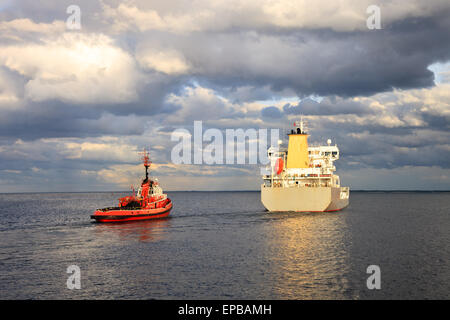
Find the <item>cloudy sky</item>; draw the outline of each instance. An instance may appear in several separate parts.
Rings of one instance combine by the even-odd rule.
[[[355,189],[450,189],[450,1],[393,0],[385,1],[362,0],[320,1],[286,0],[158,0],[150,1],[0,0],[0,192],[126,190],[143,174],[136,151],[144,147],[150,148],[155,172],[166,190],[257,190],[260,184],[259,165],[174,165],[170,155],[175,142],[171,141],[171,132],[182,127],[191,131],[195,120],[203,120],[203,128],[276,128],[285,129],[302,114],[309,121],[310,142],[323,143],[330,137],[340,147],[342,157],[336,164],[343,184]],[[77,4],[81,11],[81,31],[67,28],[67,7]],[[368,29],[369,5],[380,6],[381,29]]]

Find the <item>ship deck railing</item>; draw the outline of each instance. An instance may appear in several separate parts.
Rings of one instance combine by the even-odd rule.
[[[288,185],[287,186],[282,184],[278,185],[274,183],[273,185],[267,185],[263,184],[261,185],[265,188],[294,188],[292,189],[299,188],[316,188],[323,187],[332,188],[330,187],[340,188],[340,186],[336,186],[321,184],[302,185],[298,184]]]
[[[98,209],[96,210],[102,212],[116,210],[139,210],[143,209],[141,206],[137,207],[129,207],[125,206],[121,207],[117,206],[118,207],[109,207]],[[169,198],[166,197],[166,198],[152,202],[153,203],[158,203],[162,201],[164,201]],[[171,203],[171,202],[170,198],[169,201],[167,204],[167,205]]]
[[[328,174],[326,175],[305,176],[298,176],[296,177],[292,176],[288,176],[283,178],[274,176],[274,177],[267,175],[263,176],[263,179],[268,180],[279,180],[283,181],[292,180],[297,180],[316,179],[330,179],[332,178],[332,174]]]

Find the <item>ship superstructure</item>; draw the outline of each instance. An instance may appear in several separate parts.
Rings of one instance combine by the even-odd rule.
[[[270,161],[270,165],[267,169],[268,174],[263,175],[263,183],[261,187],[261,201],[268,211],[337,211],[347,206],[349,202],[349,188],[340,186],[339,176],[334,173],[336,169],[333,162],[339,159],[339,148],[335,145],[331,145],[331,139],[327,140],[327,145],[317,146],[308,146],[308,136],[305,122],[301,120],[294,123],[294,127],[288,135],[289,139],[288,147],[269,147],[268,152],[268,157]]]

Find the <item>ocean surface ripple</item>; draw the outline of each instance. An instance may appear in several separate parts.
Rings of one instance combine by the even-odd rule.
[[[261,205],[259,192],[168,192],[175,205],[169,219],[112,224],[98,224],[90,221],[90,215],[97,208],[115,205],[123,193],[60,193],[0,194],[0,299],[450,299],[450,192],[351,192],[350,206],[341,212],[329,213],[267,213]],[[365,272],[369,265],[379,265],[381,272],[381,290],[369,290],[365,284],[369,275]],[[71,265],[78,265],[81,271],[81,290],[68,290],[66,283],[69,276],[66,269]]]

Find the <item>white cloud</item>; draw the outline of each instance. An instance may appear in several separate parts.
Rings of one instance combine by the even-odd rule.
[[[7,21],[0,21],[0,39],[9,41],[18,42],[24,42],[24,38],[36,37],[38,35],[51,35],[60,34],[65,31],[65,22],[58,20],[56,20],[51,23],[37,23],[30,19],[26,18],[20,18]]]
[[[146,69],[154,70],[160,72],[171,75],[186,74],[190,69],[190,67],[183,55],[179,52],[172,49],[164,49],[160,50],[156,49],[142,49],[137,52],[136,57],[139,63]]]
[[[4,36],[4,33],[21,32],[43,33],[47,34],[59,32],[58,33],[64,32],[65,28],[65,22],[56,20],[51,23],[37,23],[27,18],[22,19],[16,19],[8,21],[0,21],[0,31],[2,32],[2,36]]]
[[[136,68],[134,60],[127,52],[114,45],[113,40],[105,35],[98,34],[65,33],[58,37],[42,39],[41,43],[21,45],[5,45],[0,48],[0,64],[20,74],[28,80],[25,86],[25,97],[33,101],[40,101],[52,99],[57,99],[68,102],[89,104],[98,103],[122,103],[137,100],[136,88],[139,81],[139,74]]]
[[[120,4],[116,7],[103,3],[103,16],[113,22],[112,28],[117,32],[136,29],[140,31],[155,30],[182,33],[201,31],[219,31],[237,27],[256,28],[276,27],[281,28],[330,28],[338,31],[367,30],[366,21],[369,15],[365,12],[368,6],[376,4],[381,8],[382,25],[391,22],[408,17],[428,16],[448,6],[448,0],[437,0],[424,2],[419,0],[408,1],[396,0],[385,2],[376,3],[372,0],[346,0],[338,1],[318,0],[313,2],[306,0],[249,0],[245,1],[235,0],[220,0],[212,1],[208,0],[186,1],[174,1],[154,2],[150,4],[146,1],[130,1]]]
[[[116,32],[122,32],[131,29],[136,29],[140,31],[154,30],[176,32],[181,32],[181,33],[200,30],[199,24],[205,19],[211,19],[213,14],[212,12],[197,7],[196,10],[188,12],[175,14],[171,13],[163,14],[154,9],[141,9],[136,5],[131,2],[127,4],[123,3],[114,8],[103,3],[103,14],[105,18],[113,21],[112,29]]]
[[[117,138],[109,138],[104,137],[100,141],[90,142],[65,142],[63,148],[60,152],[62,154],[68,159],[92,160],[129,162],[135,160],[137,157],[137,147],[135,146],[124,144]]]
[[[89,161],[120,162],[125,163],[138,161],[138,147],[125,139],[109,136],[104,136],[97,138],[45,138],[32,141],[25,141],[18,139],[14,142],[8,145],[4,145],[0,150],[0,154],[4,159],[17,160],[32,160],[46,162],[57,160],[62,162],[66,159],[77,159],[81,161]]]

